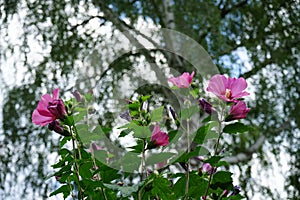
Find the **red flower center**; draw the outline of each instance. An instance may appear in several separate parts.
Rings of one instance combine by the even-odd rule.
[[[232,94],[230,89],[226,89],[225,94],[226,98],[231,99],[232,98]]]

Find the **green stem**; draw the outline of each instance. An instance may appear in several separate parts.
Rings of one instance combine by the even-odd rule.
[[[68,182],[67,183],[70,189],[71,193],[72,199],[75,200],[75,195],[74,195],[72,186],[70,181],[70,177],[68,177]]]
[[[94,151],[92,151],[92,158],[91,156],[94,168],[95,169],[97,169],[97,165],[96,164],[94,155]],[[107,200],[107,198],[104,190],[102,186],[101,188],[101,192],[103,196],[104,200]],[[96,179],[100,181],[101,179],[100,173],[99,172],[95,175],[97,176]]]
[[[146,161],[145,154],[146,149],[145,148],[146,142],[147,141],[143,140],[143,149],[142,153],[141,168],[142,171],[141,172],[141,177],[143,180],[143,174],[144,172],[147,179]]]
[[[190,158],[188,158],[187,165],[186,176],[186,180],[185,195],[185,199],[187,200],[188,198],[189,184],[190,168]],[[191,153],[190,152],[190,145],[189,130],[189,119],[187,119],[187,127],[186,131],[187,143],[187,154]]]
[[[221,118],[222,119],[218,120],[218,136],[217,141],[215,145],[213,157],[214,156],[218,154],[218,149],[220,141],[220,140],[222,133],[222,122],[223,110],[225,109],[222,109],[221,114]],[[213,175],[213,173],[215,169],[213,166],[212,169],[211,169],[209,178],[208,185],[206,189],[206,191],[204,196],[204,200],[206,200],[207,196],[211,183]]]
[[[77,178],[77,183],[79,192],[82,200],[84,200],[84,194],[83,190],[80,186],[80,181],[79,166],[78,167],[76,152],[75,143],[76,137],[75,139],[73,135],[72,136],[73,153],[75,166],[74,167],[75,174]]]

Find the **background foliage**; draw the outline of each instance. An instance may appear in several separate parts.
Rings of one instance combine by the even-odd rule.
[[[110,99],[114,89],[119,87],[120,79],[132,69],[136,69],[139,64],[155,63],[162,68],[166,66],[171,67],[180,72],[189,71],[193,69],[185,60],[173,54],[159,51],[131,51],[125,54],[109,65],[126,47],[120,45],[120,32],[125,32],[125,37],[136,46],[141,45],[135,36],[145,37],[139,32],[144,28],[154,27],[174,29],[191,37],[204,47],[211,56],[221,73],[225,73],[246,78],[255,94],[249,106],[252,110],[248,117],[249,123],[258,128],[258,132],[228,138],[228,149],[235,149],[228,161],[236,165],[232,169],[240,172],[238,177],[247,197],[252,199],[258,195],[262,199],[276,199],[283,198],[296,199],[300,196],[299,136],[300,119],[299,114],[300,75],[299,62],[300,4],[299,0],[270,0],[266,1],[252,0],[221,0],[199,1],[169,0],[162,1],[114,0],[98,0],[38,1],[23,0],[15,1],[7,0],[0,3],[0,22],[1,106],[2,110],[0,136],[0,198],[13,197],[18,194],[30,199],[40,197],[46,198],[54,186],[53,182],[43,180],[49,173],[49,159],[54,158],[58,147],[58,138],[44,129],[39,129],[31,124],[31,115],[40,95],[56,86],[62,87],[65,93],[77,88],[83,93],[93,89],[98,103],[99,117],[98,121],[102,125],[114,124],[115,110],[111,105]],[[156,85],[147,84],[135,92],[142,93],[160,93],[163,98],[171,93]],[[284,178],[284,191],[271,187],[273,173],[281,173]],[[130,72],[129,82],[133,85],[146,78]],[[168,45],[168,40],[162,40],[160,45]]]

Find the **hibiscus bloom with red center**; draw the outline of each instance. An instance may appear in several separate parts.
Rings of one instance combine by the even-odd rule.
[[[212,77],[209,82],[207,89],[207,91],[211,92],[216,95],[221,99],[226,101],[227,102],[237,102],[239,98],[249,95],[249,93],[245,91],[244,91],[247,87],[247,83],[245,79],[243,78],[228,78],[223,75],[221,75],[217,74]]]

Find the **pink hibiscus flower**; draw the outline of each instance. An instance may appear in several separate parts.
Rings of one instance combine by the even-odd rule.
[[[194,71],[190,74],[188,72],[184,72],[181,76],[177,77],[173,77],[169,78],[169,81],[179,88],[188,88],[190,85],[192,81],[194,74],[195,74]]]
[[[37,107],[32,114],[32,122],[37,125],[44,126],[51,123],[53,121],[57,119],[59,119],[63,120],[66,116],[67,115],[65,107],[63,102],[59,97],[59,89],[54,89],[53,91],[53,95],[48,94],[44,94],[38,104]]]
[[[237,102],[237,99],[241,98],[241,97],[249,95],[249,93],[245,91],[244,91],[247,87],[247,83],[244,78],[228,78],[223,75],[221,75],[217,74],[212,77],[209,82],[207,89],[207,91],[211,92],[218,96],[219,98],[228,102]]]
[[[245,118],[247,114],[251,109],[246,106],[245,102],[241,101],[238,102],[232,105],[229,112],[229,116],[226,119],[226,121],[236,120],[237,119],[241,119]]]
[[[157,125],[155,125],[153,131],[152,130],[152,135],[150,140],[153,142],[154,142],[155,145],[160,146],[165,146],[169,144],[169,137],[167,133],[161,131],[159,126]]]

